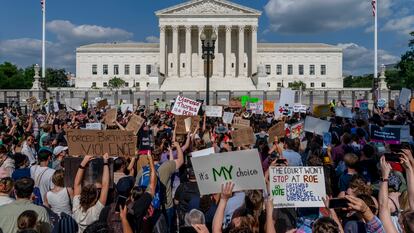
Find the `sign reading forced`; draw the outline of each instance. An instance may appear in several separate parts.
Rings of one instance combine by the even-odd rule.
[[[322,198],[326,196],[325,178],[324,175],[323,167],[270,167],[270,177],[269,175],[270,183],[270,194],[272,195],[275,208],[288,208],[311,207],[323,207],[324,205]]]
[[[201,108],[201,103],[191,99],[181,96],[177,96],[175,103],[171,112],[176,115],[196,116],[198,113],[200,106]]]
[[[80,130],[72,129],[67,131],[67,138],[69,149],[69,154],[74,156],[81,155],[88,155],[101,156],[105,153],[107,153],[111,156],[122,157],[129,157],[135,155],[135,150],[137,143],[137,139],[134,135],[132,131],[105,130]]]
[[[241,151],[237,151],[225,153],[213,154],[208,156],[192,157],[191,159],[201,196],[202,195],[217,193],[221,193],[221,185],[227,182],[233,182],[235,185],[233,191],[251,190],[261,190],[265,188],[265,183],[259,155],[257,150],[245,150]]]

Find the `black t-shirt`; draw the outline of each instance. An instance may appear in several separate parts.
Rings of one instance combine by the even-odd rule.
[[[131,227],[136,230],[134,231],[137,232],[141,232],[143,228],[143,221],[148,209],[149,208],[153,198],[152,197],[149,193],[145,192],[138,200],[134,202],[132,210],[133,210],[133,222],[135,223]]]
[[[200,194],[198,186],[196,182],[187,182],[179,185],[175,193],[175,195],[174,199],[178,201],[179,203],[178,207],[181,212],[184,213],[190,211],[188,207],[190,202],[193,198],[199,198]]]

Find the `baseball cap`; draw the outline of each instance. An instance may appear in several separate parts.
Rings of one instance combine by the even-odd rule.
[[[61,146],[57,146],[53,151],[53,154],[56,155],[57,155],[66,150],[68,150],[68,147]]]
[[[134,186],[134,178],[130,176],[126,176],[126,177],[121,178],[116,185],[116,190],[119,195],[127,196],[128,197],[131,191]]]
[[[39,160],[44,159],[44,160],[48,158],[48,157],[53,155],[53,152],[51,148],[47,147],[41,147],[38,152],[38,158]]]

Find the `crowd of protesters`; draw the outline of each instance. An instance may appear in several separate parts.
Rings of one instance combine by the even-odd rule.
[[[146,232],[191,232],[206,233],[235,232],[248,233],[321,232],[414,233],[414,161],[412,150],[412,140],[394,146],[370,141],[370,126],[407,125],[414,133],[412,114],[401,109],[389,108],[371,111],[368,119],[360,118],[348,119],[335,116],[334,110],[328,119],[331,123],[332,143],[325,149],[323,145],[323,137],[307,131],[299,138],[279,137],[269,138],[268,129],[282,120],[288,125],[304,120],[310,113],[294,113],[288,116],[276,117],[273,113],[251,114],[245,109],[224,109],[235,113],[235,117],[242,117],[248,120],[255,133],[255,144],[236,147],[232,141],[233,125],[223,123],[221,118],[208,117],[200,111],[201,120],[195,130],[185,135],[177,135],[175,117],[171,112],[138,108],[134,113],[118,111],[117,124],[105,130],[119,130],[116,125],[126,126],[133,113],[140,116],[146,120],[137,134],[138,140],[135,157],[126,158],[122,157],[112,158],[106,153],[102,155],[81,155],[82,160],[73,179],[73,185],[65,185],[65,160],[68,156],[66,130],[84,128],[87,123],[103,122],[106,109],[87,108],[87,103],[81,111],[68,111],[65,115],[47,112],[42,109],[25,114],[16,106],[5,107],[0,115],[0,232],[8,233],[25,232],[97,233],[112,232],[133,233]],[[223,184],[221,193],[201,196],[190,158],[192,152],[212,147],[218,153],[257,148],[267,180],[270,166],[323,166],[327,193],[324,208],[274,208],[272,198],[264,190],[250,190],[233,192],[234,184],[230,182]],[[102,160],[102,178],[100,182],[84,183],[85,170],[96,160]],[[331,198],[341,198],[346,201],[346,207],[336,209],[328,208]]]

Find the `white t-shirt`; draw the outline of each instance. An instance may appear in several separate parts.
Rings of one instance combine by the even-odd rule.
[[[63,212],[69,215],[72,215],[72,211],[70,207],[70,197],[67,188],[62,188],[59,192],[54,192],[50,191],[46,193],[48,202],[51,207],[52,211],[59,215]]]
[[[39,165],[35,165],[30,168],[31,178],[35,181],[35,186],[39,188],[42,196],[42,200],[45,200],[46,193],[52,189],[54,187],[52,181],[52,177],[55,171],[56,170],[46,167],[40,167]],[[37,181],[39,184],[36,183]]]
[[[80,205],[80,195],[76,195],[73,199],[73,214],[72,216],[74,219],[78,224],[79,228],[79,233],[81,233],[85,230],[87,226],[98,220],[101,212],[104,207],[104,205],[100,203],[99,199],[93,207],[90,207],[85,213]]]
[[[1,206],[12,203],[12,202],[16,200],[7,196],[0,196],[0,206]]]

